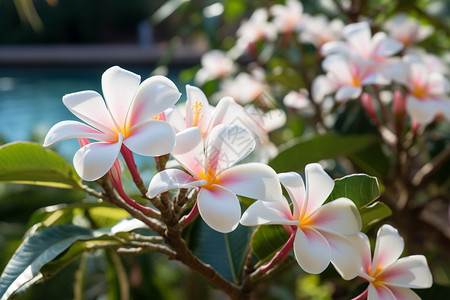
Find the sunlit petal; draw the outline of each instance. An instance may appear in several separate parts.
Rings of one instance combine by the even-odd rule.
[[[323,236],[317,231],[312,228],[306,228],[302,229],[298,228],[296,234],[293,247],[296,259],[302,269],[309,273],[318,274],[324,271],[330,263],[331,257],[331,252],[329,244]]]
[[[426,101],[420,100],[412,96],[407,96],[407,111],[413,120],[417,121],[421,124],[427,124],[431,122],[435,117],[436,112],[436,108],[434,104],[430,101]]]
[[[427,86],[428,90],[429,93],[435,95],[442,95],[446,94],[450,92],[450,83],[446,77],[443,74],[435,72],[431,73],[428,77],[428,82]]]
[[[314,80],[312,84],[312,97],[315,101],[319,103],[329,94],[333,93],[337,90],[339,86],[338,86],[337,82],[324,75],[318,75]]]
[[[190,85],[186,85],[186,98],[187,96],[186,105],[186,127],[199,126],[202,130],[209,121],[209,113],[210,107],[207,99],[203,92],[198,88]]]
[[[64,96],[63,101],[64,105],[76,116],[80,119],[92,126],[103,132],[111,135],[115,134],[116,127],[102,97],[96,91],[83,91],[79,92],[73,93]]]
[[[363,233],[359,233],[353,236],[352,240],[356,246],[359,250],[359,256],[361,256],[362,267],[361,271],[361,275],[365,275],[364,278],[368,281],[369,281],[373,278],[367,274],[369,269],[371,269],[372,262],[371,257],[371,251],[369,238]]]
[[[225,233],[233,231],[238,226],[241,215],[241,210],[239,200],[235,194],[222,187],[216,185],[208,189],[202,188],[201,187],[197,200],[198,207],[200,214],[205,222],[213,229],[220,232]]]
[[[403,251],[404,247],[404,243],[403,239],[395,228],[389,225],[384,225],[378,230],[376,244],[373,257],[372,269],[375,270],[378,268],[386,268],[397,260],[400,256]]]
[[[50,129],[45,138],[43,146],[46,147],[51,145],[59,141],[68,139],[73,138],[89,138],[98,140],[102,141],[113,142],[116,138],[106,134],[100,132],[82,123],[75,121],[63,121],[56,124]]]
[[[157,173],[152,179],[150,183],[147,195],[150,198],[152,198],[159,194],[170,190],[182,188],[197,187],[204,185],[208,182],[204,180],[197,180],[188,174],[183,171],[176,169],[168,169]]]
[[[276,174],[274,170],[265,164],[257,163],[248,163],[246,164],[236,165],[222,172],[217,178],[218,184],[239,195],[260,200],[273,201],[280,201],[282,194],[281,187]]]
[[[292,219],[289,205],[286,199],[284,199],[285,201],[274,202],[262,201],[257,201],[252,204],[243,214],[240,222],[242,225],[251,226],[271,224],[292,225],[299,225],[300,223],[298,220]]]
[[[309,164],[305,167],[306,185],[306,194],[307,200],[306,205],[304,210],[306,214],[310,214],[322,205],[331,193],[334,187],[334,182],[331,178],[323,169],[320,164],[314,163]]]
[[[431,287],[432,283],[432,276],[425,257],[422,255],[414,255],[406,257],[400,259],[390,266],[385,269],[380,275],[383,281],[392,286],[414,288],[427,288]]]
[[[389,288],[394,295],[396,300],[419,300],[421,299],[415,292],[408,288],[397,287],[389,286]]]
[[[168,154],[173,148],[175,144],[175,133],[170,124],[164,121],[156,120],[150,120],[134,129],[134,131],[124,141],[124,143],[131,151],[143,156],[158,156]]]
[[[124,127],[127,113],[140,82],[140,76],[117,66],[115,66],[108,69],[103,73],[101,83],[102,81],[102,88],[104,97],[109,110],[117,123],[120,127]]]
[[[377,285],[377,287],[376,288],[373,284],[369,284],[368,292],[368,296],[367,299],[370,300],[396,300],[396,299],[393,293],[385,286],[381,285]]]
[[[343,101],[345,100],[358,98],[361,94],[362,93],[362,89],[360,86],[356,87],[348,85],[347,85],[340,87],[337,91],[335,97],[337,101]]]
[[[387,36],[386,33],[382,32],[378,32],[373,36],[372,41],[374,49],[373,48],[374,56],[377,57],[384,57],[391,56],[395,54],[400,51],[403,47],[403,44]]]
[[[291,200],[293,204],[293,219],[299,219],[304,213],[300,211],[305,207],[306,196],[306,192],[304,183],[302,177],[298,173],[292,172],[282,173],[278,174],[278,178],[288,193]]]
[[[176,136],[176,143],[174,148],[171,154],[188,172],[195,176],[201,174],[204,170],[204,162],[205,158],[202,135],[201,130],[197,127],[192,127],[180,132]]]

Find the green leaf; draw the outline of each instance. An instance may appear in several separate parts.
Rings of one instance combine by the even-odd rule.
[[[89,229],[72,225],[59,225],[42,229],[25,240],[8,263],[0,278],[0,300],[6,300],[15,292],[28,283],[40,277],[39,270],[46,264],[54,259],[79,239],[88,239],[93,237],[93,232]]]
[[[286,144],[281,148],[285,148],[268,164],[278,172],[298,171],[302,171],[307,164],[319,161],[323,159],[335,158],[341,155],[347,156],[363,149],[374,143],[377,139],[372,135],[356,135],[340,136],[329,134],[324,135],[320,135],[307,139],[300,138]]]
[[[76,173],[74,169],[60,156],[56,153],[50,150],[44,148],[38,144],[26,142],[14,142],[0,147],[0,181],[40,185],[63,188],[74,188],[78,189],[82,187],[81,179]]]
[[[289,238],[289,235],[285,229],[280,225],[262,225],[257,228],[253,234],[252,241],[252,250],[254,255],[263,263],[267,261],[274,256],[277,251],[285,244]]]
[[[202,219],[198,218],[195,223],[190,234],[189,245],[190,249],[204,262],[211,265],[217,271],[228,280],[238,283],[240,279],[242,269],[245,261],[251,235],[252,228],[240,225],[233,232],[225,234],[218,232],[210,228]]]
[[[368,206],[366,206],[360,209],[360,214],[362,222],[362,227],[361,231],[363,232],[367,232],[370,228],[372,226],[385,218],[390,216],[392,213],[391,209],[385,204],[381,202],[378,201]]]
[[[392,162],[387,155],[383,152],[381,143],[378,142],[366,148],[353,154],[349,155],[349,158],[352,162],[355,165],[364,172],[377,177],[382,178],[386,177],[391,169]]]
[[[335,185],[333,190],[326,202],[328,202],[341,197],[345,197],[351,200],[355,203],[358,208],[361,208],[366,206],[377,199],[380,195],[380,192],[377,178],[364,174],[354,174],[335,180]]]

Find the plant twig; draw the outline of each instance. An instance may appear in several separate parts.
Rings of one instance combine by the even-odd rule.
[[[448,146],[443,150],[431,161],[427,163],[415,173],[411,181],[412,183],[415,187],[419,187],[426,183],[431,176],[450,158],[450,146]]]

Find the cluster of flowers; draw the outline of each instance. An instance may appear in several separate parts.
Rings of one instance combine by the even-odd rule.
[[[187,188],[196,193],[196,203],[186,218],[190,220],[199,214],[208,225],[215,230],[224,233],[233,231],[239,224],[250,226],[269,224],[281,224],[291,236],[286,244],[276,255],[272,261],[285,258],[292,248],[299,264],[305,271],[317,274],[322,272],[331,262],[344,279],[351,279],[357,276],[369,282],[369,288],[362,294],[372,299],[416,299],[416,294],[409,288],[425,288],[432,285],[432,277],[425,258],[419,255],[398,259],[403,250],[403,240],[395,229],[386,225],[379,230],[372,263],[368,238],[361,231],[361,220],[356,206],[350,199],[342,198],[324,204],[334,187],[334,182],[318,164],[307,165],[305,171],[306,185],[299,174],[293,172],[278,174],[266,164],[255,162],[236,164],[248,156],[255,147],[257,139],[267,133],[261,127],[261,118],[255,118],[231,98],[222,98],[216,107],[210,106],[203,92],[194,86],[186,86],[187,100],[184,114],[174,105],[180,96],[178,89],[168,78],[161,76],[151,77],[140,83],[140,76],[118,67],[112,67],[103,74],[102,87],[105,100],[95,91],[86,91],[65,95],[62,102],[76,116],[89,125],[75,121],[63,121],[53,126],[47,134],[44,145],[48,146],[58,141],[71,138],[78,138],[82,147],[74,156],[74,167],[83,180],[92,181],[108,175],[120,196],[131,205],[144,211],[149,208],[136,203],[125,194],[121,185],[118,157],[120,151],[133,176],[138,176],[132,153],[155,157],[170,154],[182,168],[170,168],[157,173],[150,182],[147,197],[151,198],[173,189]],[[241,215],[241,207],[237,194],[257,200]],[[289,194],[290,202],[283,196],[281,183]],[[92,143],[87,139],[93,139],[99,141]]]
[[[289,42],[294,34],[297,42],[314,45],[322,62],[322,68],[326,73],[315,78],[309,95],[304,89],[288,93],[284,100],[285,105],[297,109],[306,110],[311,105],[309,97],[320,106],[327,95],[334,94],[334,99],[339,102],[356,99],[362,95],[365,86],[389,86],[390,94],[383,97],[389,101],[394,101],[393,106],[407,112],[413,121],[423,125],[430,123],[439,115],[450,121],[450,83],[445,77],[449,71],[436,55],[427,52],[416,45],[433,33],[433,27],[421,25],[415,20],[404,14],[397,15],[383,25],[386,32],[378,32],[372,35],[369,22],[362,22],[346,25],[339,19],[329,20],[323,15],[313,16],[303,12],[302,4],[295,0],[287,0],[286,5],[276,4],[269,8],[257,8],[249,19],[243,22],[237,32],[237,38],[235,46],[227,52],[212,50],[203,57],[201,70],[197,73],[196,82],[200,85],[211,79],[222,79],[220,95],[231,95],[243,105],[256,100],[269,91],[263,68],[254,68],[250,73],[242,72],[231,78],[238,70],[236,58],[245,53],[249,53],[257,61],[257,43],[273,43],[278,40]],[[393,97],[395,89],[407,92],[401,97]],[[243,93],[239,87],[244,85],[248,87]],[[365,107],[373,109],[373,104],[368,103]]]

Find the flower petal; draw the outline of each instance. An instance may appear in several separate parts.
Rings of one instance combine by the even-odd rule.
[[[361,258],[362,267],[360,276],[364,278],[367,282],[373,280],[373,276],[372,278],[369,274],[367,274],[371,268],[372,263],[371,254],[370,242],[368,236],[363,233],[359,233],[353,236],[352,234],[352,240],[354,244],[355,244],[359,251],[359,255]]]
[[[450,99],[446,98],[441,98],[443,99],[437,100],[435,101],[435,105],[439,111],[447,120],[448,121],[450,121]]]
[[[361,219],[356,205],[350,200],[346,198],[339,198],[322,206],[312,213],[309,222],[312,223],[315,228],[322,229],[331,232],[342,234],[355,234],[361,230]]]
[[[256,201],[246,210],[242,216],[240,223],[246,226],[251,226],[271,224],[292,225],[298,225],[301,223],[296,220],[292,220],[290,207],[286,199],[284,199],[285,201],[272,202],[264,201]]]
[[[200,214],[205,222],[213,229],[220,232],[225,233],[231,232],[238,226],[241,215],[241,210],[239,201],[236,195],[230,191],[217,185],[215,185],[208,189],[201,188],[197,198],[197,202]]]
[[[208,172],[214,175],[230,167],[247,156],[255,147],[255,140],[251,134],[245,129],[241,127],[233,125],[228,125],[220,124],[213,128],[207,137],[205,149],[206,149],[206,160],[205,167],[207,168]]]
[[[198,88],[190,85],[186,85],[186,93],[187,97],[186,104],[186,127],[197,126],[205,130],[205,124],[207,124],[209,120],[210,112],[209,114],[210,107],[207,99],[203,92]]]
[[[431,287],[432,283],[432,275],[428,266],[425,256],[421,255],[414,255],[406,257],[400,259],[390,266],[388,267],[379,275],[386,284],[392,286],[412,288],[427,288]]]
[[[64,96],[63,101],[64,105],[76,116],[85,122],[103,132],[111,135],[115,135],[116,127],[110,113],[107,108],[101,95],[94,91],[82,91],[80,92],[72,93]]]
[[[400,51],[403,47],[403,44],[387,36],[386,33],[382,32],[378,32],[373,36],[372,41],[374,49],[374,53],[373,53],[375,58],[380,57],[386,57],[391,56],[395,54]]]
[[[313,164],[309,164],[305,167],[306,185],[306,193],[307,201],[305,201],[305,206],[303,210],[308,215],[313,212],[321,206],[325,201],[332,191],[334,187],[334,182],[329,175],[325,172],[320,164],[314,163]]]
[[[394,295],[396,300],[421,300],[421,299],[415,292],[408,288],[396,287],[389,286],[390,289]]]
[[[407,111],[411,118],[421,124],[427,124],[434,120],[436,112],[436,107],[432,101],[421,100],[414,97],[411,95],[407,97]]]
[[[383,269],[387,267],[396,261],[400,256],[403,251],[404,247],[404,243],[403,239],[395,228],[391,226],[386,224],[384,225],[378,230],[375,248],[373,258],[372,266],[372,270]]]
[[[306,192],[304,183],[302,177],[298,173],[292,172],[282,173],[278,174],[278,178],[288,193],[292,203],[293,203],[293,219],[299,219],[303,214],[302,210],[305,206],[306,196]]]
[[[308,273],[319,274],[325,270],[329,264],[331,259],[331,252],[329,244],[323,236],[316,230],[310,227],[306,227],[302,229],[298,228],[297,230],[293,246],[296,259],[302,269]]]
[[[446,94],[450,92],[450,83],[446,77],[442,74],[437,72],[432,72],[428,77],[428,85],[427,83],[428,92],[433,95],[442,95]]]
[[[59,141],[72,138],[89,138],[109,142],[113,142],[116,138],[106,134],[100,132],[82,123],[75,121],[63,121],[56,124],[50,129],[45,138],[43,146],[46,147],[51,145]]]
[[[122,143],[121,137],[117,143],[109,143],[101,142],[88,144],[77,151],[73,159],[74,168],[80,176],[83,179],[87,181],[93,181],[98,179],[105,175],[110,170],[119,154]]]
[[[315,78],[312,84],[312,97],[314,101],[319,103],[329,94],[333,93],[338,89],[338,85],[335,81],[324,75],[319,75],[319,76]]]
[[[370,300],[396,300],[395,296],[394,295],[390,289],[383,285],[377,285],[376,287],[372,284],[370,282],[368,289],[368,295],[367,299]]]
[[[345,100],[358,98],[361,94],[362,93],[362,89],[359,85],[359,87],[356,87],[352,86],[347,85],[340,87],[337,91],[335,97],[337,101],[345,101]]]
[[[180,170],[176,169],[168,169],[157,173],[152,179],[149,186],[148,192],[146,195],[150,198],[152,198],[159,194],[170,190],[182,188],[197,187],[207,184],[207,181],[203,180],[197,180],[188,174]]]
[[[140,76],[117,66],[113,66],[105,71],[102,76],[102,88],[104,97],[109,110],[114,119],[120,127],[125,127],[126,117],[127,113],[129,110],[131,103],[140,83]]]
[[[281,187],[276,174],[274,170],[265,164],[257,163],[248,163],[234,166],[224,171],[217,176],[217,180],[220,185],[239,195],[265,201],[278,201],[281,199],[282,195]]]
[[[131,104],[127,117],[127,129],[147,121],[175,104],[181,95],[176,86],[171,80],[163,76],[152,76],[141,83]]]
[[[168,122],[158,120],[150,120],[135,128],[131,135],[130,135],[124,140],[124,144],[132,151],[140,155],[149,156],[158,156],[168,154],[174,148],[175,142],[175,132]]]
[[[205,157],[203,145],[202,133],[198,127],[193,127],[187,129],[180,132],[176,135],[176,143],[174,148],[171,154],[180,164],[184,168],[190,173],[195,176],[201,174],[204,170],[204,163]]]
[[[321,55],[323,56],[327,56],[334,53],[346,53],[350,50],[348,46],[345,42],[341,41],[331,41],[322,45],[321,49]]]

